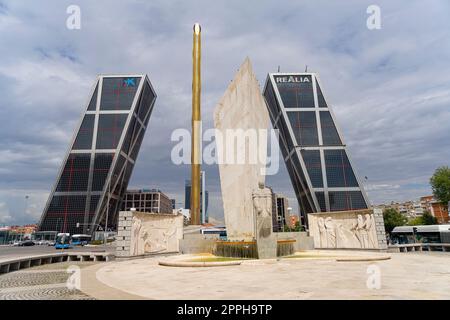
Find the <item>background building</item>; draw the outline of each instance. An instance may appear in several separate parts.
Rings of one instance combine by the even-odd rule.
[[[403,215],[410,220],[422,216],[426,210],[433,216],[437,219],[438,224],[443,224],[450,223],[450,219],[448,211],[448,206],[438,201],[431,195],[419,198],[421,200],[410,200],[402,202],[392,202],[388,204],[382,204],[375,206],[383,210],[388,209],[394,209]]]
[[[202,223],[208,223],[209,221],[208,205],[209,199],[209,193],[206,189],[204,194],[205,200],[205,205],[204,218],[203,215],[203,204],[202,204],[200,209],[202,214]],[[203,197],[203,191],[202,190],[200,194],[201,200]]]
[[[417,201],[394,202],[388,203],[390,204],[385,204],[377,205],[376,207],[381,209],[384,210],[389,208],[394,209],[409,219],[412,219],[423,215],[424,211],[428,209],[427,208],[423,206],[421,202],[417,200]]]
[[[185,180],[185,203],[184,208],[190,210],[191,192],[191,180]]]
[[[9,243],[10,239],[10,235],[11,231],[10,227],[0,227],[0,245],[4,245]]]
[[[420,201],[425,210],[428,210],[437,220],[439,224],[443,224],[450,223],[448,205],[445,204],[438,201],[432,196],[426,196],[420,198]]]
[[[276,195],[274,192],[272,187],[266,185],[266,187],[270,190],[271,194],[272,202],[272,220],[273,232],[279,232],[280,230],[280,226],[278,222],[277,213],[277,204]]]
[[[17,226],[6,226],[0,227],[0,245],[8,244],[15,241],[30,240],[34,238],[34,235],[37,228],[37,224],[27,224],[29,225]]]
[[[153,107],[156,95],[147,76],[143,75],[116,75],[112,76],[99,76],[93,88],[84,113],[79,122],[65,158],[40,220],[39,227],[40,231],[53,231],[73,233],[93,233],[100,225],[114,228],[117,222],[121,199],[126,190],[144,135]]]
[[[10,230],[19,234],[32,234],[36,231],[38,226],[35,224],[26,224],[28,225],[18,226],[10,226]]]
[[[187,226],[190,224],[190,209],[180,208],[178,209],[174,209],[173,212],[175,214],[182,214],[184,218],[184,225]]]
[[[295,228],[296,224],[299,220],[299,216],[294,214],[290,214],[288,220],[287,219],[290,228]]]
[[[132,207],[141,212],[164,213],[173,213],[172,204],[171,199],[166,195],[159,190],[155,189],[147,190],[149,189],[143,189],[139,190],[127,190],[124,196],[121,210],[126,211],[130,211]]]
[[[268,75],[264,90],[264,95],[273,127],[280,130],[279,144],[300,208],[304,226],[307,213],[363,209],[368,208],[369,202],[360,182],[352,167],[341,132],[337,126],[334,115],[322,92],[319,79],[315,73],[274,73]]]
[[[209,193],[206,189],[205,194],[205,216],[203,219],[203,201],[200,202],[200,207],[201,217],[200,221],[202,221],[202,223],[208,223],[209,219],[208,210],[208,203]],[[185,209],[191,209],[190,205],[191,193],[191,180],[186,180],[185,183]],[[203,199],[203,191],[201,188],[200,194],[200,198]],[[202,182],[200,185],[203,186]]]
[[[288,199],[284,196],[280,194],[275,194],[276,208],[277,229],[279,229],[276,231],[283,231],[285,226],[289,224],[286,218],[288,217]]]

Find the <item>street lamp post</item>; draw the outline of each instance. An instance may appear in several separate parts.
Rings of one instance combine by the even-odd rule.
[[[290,207],[287,208],[288,215],[287,219],[291,220],[290,219],[292,211],[292,208]],[[290,230],[292,228],[291,225],[291,223],[287,222],[289,226]],[[283,221],[283,225],[286,221],[286,217],[284,217]],[[295,226],[294,227],[295,229]]]
[[[106,238],[106,235],[108,231],[108,224],[110,207],[111,189],[112,180],[113,181],[118,178],[118,176],[117,174],[113,174],[110,182],[108,185],[108,192],[107,209],[106,218],[104,234],[104,242],[105,246],[107,242]]]
[[[28,207],[28,203],[29,195],[25,195],[25,208],[24,213],[26,214],[27,209]]]
[[[107,244],[107,240],[106,238],[108,225],[109,213],[110,207],[111,187],[111,183],[109,183],[108,186],[108,194],[107,209],[106,218],[104,234],[104,242],[105,246]]]

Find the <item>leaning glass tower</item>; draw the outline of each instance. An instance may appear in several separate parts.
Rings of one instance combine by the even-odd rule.
[[[364,209],[368,208],[369,204],[367,197],[360,181],[353,167],[342,136],[331,108],[323,95],[317,73],[273,73],[268,75],[263,93],[268,107],[273,128],[279,130],[279,142],[283,157],[302,212],[303,219],[310,213]]]
[[[126,190],[152,111],[156,95],[147,75],[105,75],[97,78],[85,110],[78,125],[40,220],[39,225],[39,231],[53,231],[69,233],[93,233],[100,226],[115,227],[121,200]]]

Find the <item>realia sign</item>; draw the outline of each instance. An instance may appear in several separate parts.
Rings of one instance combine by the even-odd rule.
[[[310,83],[311,81],[310,76],[303,76],[295,75],[297,76],[292,75],[290,76],[281,76],[275,77],[276,84],[277,83]]]

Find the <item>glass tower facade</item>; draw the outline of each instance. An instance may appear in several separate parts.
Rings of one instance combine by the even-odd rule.
[[[207,223],[209,222],[208,207],[209,197],[209,193],[206,189],[205,191],[205,217],[203,217],[202,202],[202,200],[200,204],[201,220],[201,221]],[[189,209],[190,211],[191,188],[191,180],[185,180],[185,209]],[[203,191],[201,188],[200,195],[201,200],[203,196]]]
[[[334,115],[323,94],[317,74],[313,73],[274,73],[268,75],[263,94],[265,98],[273,127],[279,130],[279,143],[286,166],[299,203],[303,220],[307,213],[354,210],[368,208],[368,199],[350,161],[342,135],[336,123]]]
[[[120,75],[108,76],[99,76],[92,90],[91,95],[76,131],[42,215],[39,224],[39,231],[53,231],[71,233],[93,233],[100,225],[104,228],[108,219],[108,228],[115,228],[122,199],[127,187],[152,111],[156,96],[154,89],[146,75]]]

